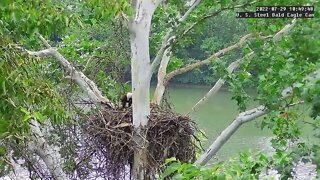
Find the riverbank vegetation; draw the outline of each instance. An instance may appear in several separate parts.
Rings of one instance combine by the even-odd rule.
[[[283,4],[295,6],[314,6],[315,18],[239,19],[235,15],[237,11],[254,11],[256,6],[279,6],[278,1],[268,0],[240,1],[182,0],[107,0],[72,1],[68,0],[43,0],[17,1],[3,0],[0,4],[0,177],[13,176],[23,172],[15,170],[19,166],[28,173],[23,178],[38,179],[93,179],[97,178],[114,179],[258,179],[274,177],[284,179],[299,177],[299,164],[311,164],[306,177],[315,178],[320,166],[320,116],[319,82],[320,78],[320,37],[319,0],[282,1]],[[237,105],[239,113],[222,132],[216,135],[209,148],[204,150],[201,145],[201,133],[193,122],[193,114],[205,105],[224,85],[231,94]],[[259,128],[267,129],[274,135],[271,142],[274,151],[270,154],[245,152],[224,162],[216,162],[212,159],[221,148],[242,125],[260,117],[264,119],[258,121]],[[185,115],[174,112],[165,93],[170,82],[207,85],[211,88]],[[303,140],[298,122],[312,124],[315,143]],[[120,107],[120,96],[129,91],[133,92],[132,107]],[[300,104],[310,105],[310,121],[304,121],[305,112],[300,111]],[[150,92],[151,81],[156,84],[155,90]],[[255,93],[248,93],[246,89],[254,89]],[[259,105],[253,108],[251,103]],[[216,120],[213,113],[211,119]]]

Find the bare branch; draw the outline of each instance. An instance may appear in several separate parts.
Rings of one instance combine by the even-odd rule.
[[[260,106],[253,109],[239,114],[231,124],[224,130],[222,132],[215,140],[207,150],[204,154],[202,154],[198,160],[194,163],[197,164],[204,165],[216,154],[223,145],[237,130],[242,124],[253,120],[267,113],[268,109],[264,106]],[[286,34],[292,29],[296,22],[295,18],[291,23],[287,25],[283,28],[277,33],[273,37],[273,41],[278,41],[282,36]],[[320,68],[304,78],[307,83],[311,83],[319,79],[320,79]],[[292,86],[284,89],[281,94],[283,96],[278,101],[288,98],[292,93],[294,87],[295,89],[296,84],[293,84]],[[219,88],[219,85],[225,80],[219,79],[219,80],[212,89],[208,92],[206,96],[211,96],[207,95],[212,91],[211,94],[217,92],[222,85]],[[299,101],[299,102],[288,105],[290,106],[298,105],[304,102],[303,101]],[[234,67],[235,69],[242,61],[236,63]],[[203,104],[203,98],[198,103]],[[254,56],[254,52],[252,52],[251,58]],[[231,69],[229,65],[228,70],[232,70]],[[197,108],[197,104],[193,109]],[[190,115],[190,111],[188,114]]]
[[[237,130],[242,124],[249,122],[268,113],[270,111],[264,106],[259,106],[259,107],[249,110],[239,114],[231,124],[224,130],[222,132],[214,141],[206,151],[206,152],[201,155],[199,159],[195,162],[195,164],[204,165],[215,155],[224,144]],[[320,69],[318,69],[312,73],[308,75],[304,78],[308,84],[313,83],[318,80],[320,79]],[[279,98],[279,101],[287,98],[290,97],[293,92],[293,88],[290,88],[295,86],[295,84],[294,84],[289,88],[285,88],[282,92],[282,97]],[[302,104],[302,101],[298,101],[300,102],[290,104],[290,106]]]
[[[197,102],[189,111],[189,112],[185,115],[190,117],[196,110],[208,100],[208,98],[216,94],[224,84],[225,82],[225,80],[221,78],[215,83],[215,84],[207,93],[204,97]],[[250,59],[254,57],[254,52],[251,52],[243,58],[237,60],[233,62],[228,66],[227,71],[230,73],[232,73],[240,64],[244,62],[245,59]]]
[[[162,59],[157,76],[157,80],[158,80],[157,86],[152,100],[152,103],[158,104],[158,106],[161,102],[162,96],[165,90],[165,85],[167,85],[163,83],[166,75],[166,70],[170,57],[170,46],[165,52]]]
[[[273,39],[274,41],[278,41],[282,36],[288,33],[289,33],[289,31],[293,28],[296,23],[296,19],[293,19],[291,23],[292,24],[288,24],[275,35],[274,35]]]
[[[39,34],[39,37],[43,43],[48,49],[43,50],[39,51],[36,52],[27,50],[23,48],[18,49],[22,49],[30,55],[33,56],[43,57],[46,56],[53,56],[64,68],[70,75],[71,79],[75,80],[80,87],[85,91],[90,99],[95,103],[99,105],[101,104],[106,105],[110,107],[114,107],[114,105],[107,98],[102,95],[101,91],[99,91],[95,83],[84,75],[81,71],[76,70],[76,68],[65,58],[56,50],[50,46],[48,42]]]
[[[180,23],[186,20],[194,9],[198,6],[201,1],[202,0],[196,0],[186,12],[182,17],[178,20]]]
[[[28,54],[32,56],[42,57],[51,56],[52,54],[52,53],[51,49],[47,49],[39,51],[30,51],[22,47],[17,46],[16,48],[24,51]]]
[[[178,23],[174,27],[170,28],[164,37],[162,41],[162,46],[161,46],[159,51],[158,51],[157,55],[153,61],[151,67],[152,72],[154,72],[157,66],[159,65],[164,53],[169,46],[171,46],[172,43],[175,39],[176,38],[172,33],[174,30],[175,29],[179,27],[182,22],[186,20],[194,9],[198,6],[201,1],[202,0],[196,0],[183,16],[179,18]]]
[[[249,2],[245,4],[227,8],[220,9],[219,11],[210,14],[205,16],[197,22],[196,22],[192,25],[184,32],[178,38],[173,34],[174,30],[174,29],[178,28],[181,24],[181,22],[185,21],[190,15],[193,10],[199,5],[200,1],[196,0],[192,0],[194,1],[189,1],[192,3],[187,11],[183,16],[179,18],[178,23],[173,27],[169,29],[167,33],[164,37],[162,41],[162,45],[159,50],[156,57],[153,62],[152,65],[152,72],[154,72],[157,67],[160,63],[159,63],[161,60],[161,64],[166,58],[166,60],[171,57],[165,57],[164,59],[164,53],[172,44],[177,42],[178,41],[189,31],[196,26],[199,22],[208,18],[211,17],[215,16],[219,14],[225,10],[238,8],[253,4],[257,2],[258,1]],[[163,87],[168,81],[166,77],[162,82],[159,82],[155,91],[155,95],[152,101],[152,102],[156,102],[160,103],[162,98],[165,87]],[[162,70],[166,70],[165,66]],[[163,74],[163,71],[159,73]],[[172,77],[169,77],[169,81],[170,79]],[[155,100],[155,96],[156,98],[158,100]],[[163,64],[167,64],[168,63],[163,63]]]
[[[61,159],[59,152],[54,150],[54,148],[48,144],[47,140],[45,139],[43,134],[40,128],[40,125],[36,120],[32,119],[30,123],[30,127],[32,135],[31,137],[30,135],[31,141],[28,142],[28,146],[27,147],[29,151],[33,152],[39,156],[44,162],[49,170],[53,178],[59,180],[63,180],[67,179],[67,177],[63,170],[63,165],[60,159]]]
[[[165,36],[162,42],[162,45],[155,58],[152,63],[151,68],[151,72],[154,72],[157,66],[159,65],[162,58],[164,54],[164,53],[169,46],[170,46],[170,42],[169,39],[172,31],[170,29]]]
[[[237,43],[230,46],[219,51],[208,58],[204,60],[188,65],[179,69],[173,71],[166,75],[166,81],[168,81],[175,76],[189,71],[202,66],[210,63],[217,58],[237,48],[241,48],[244,44],[245,41],[249,38],[251,38],[259,36],[259,33],[255,33],[251,34],[248,34],[242,37]]]
[[[225,82],[226,81],[220,78],[215,84],[202,99],[199,100],[189,111],[189,112],[185,115],[190,116],[202,105],[206,102],[208,98],[216,94],[223,85]],[[262,38],[265,40],[269,39],[271,37],[274,42],[279,40],[282,36],[288,33],[292,29],[296,22],[295,18],[291,23],[292,24],[288,24],[277,33],[273,36],[272,35],[264,37]],[[230,64],[228,68],[227,69],[228,72],[231,73],[242,63],[243,63],[245,59],[251,59],[255,56],[254,52],[251,52],[245,57]],[[263,45],[266,47],[267,45],[268,44]]]
[[[207,152],[203,153],[195,163],[195,164],[204,165],[216,154],[223,145],[237,130],[242,124],[250,121],[267,113],[268,111],[266,107],[264,106],[260,106],[258,107],[239,114],[231,124],[225,129],[220,134],[206,151]]]
[[[36,32],[36,34],[40,39],[45,46],[45,47],[49,49],[50,48],[51,48],[50,44],[48,43],[40,33]]]
[[[193,10],[200,4],[201,0],[196,0],[182,17],[180,17],[178,21],[179,23],[174,27],[169,29],[167,33],[164,37],[162,41],[162,45],[160,49],[157,54],[157,55],[152,64],[152,73],[159,64],[159,62],[162,58],[163,54],[166,49],[167,48],[173,44],[171,43],[177,42],[177,40],[182,38],[184,36],[190,31],[198,24],[204,20],[218,15],[222,12],[226,10],[230,10],[245,7],[251,5],[260,1],[262,0],[259,0],[250,2],[240,5],[233,6],[220,9],[217,11],[210,14],[204,16],[194,23],[180,35],[178,39],[176,36],[172,35],[173,29],[177,29],[180,25],[183,22],[188,18]]]

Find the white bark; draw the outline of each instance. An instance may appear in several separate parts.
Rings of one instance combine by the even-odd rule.
[[[214,141],[206,151],[205,153],[201,155],[199,159],[195,162],[195,164],[204,165],[210,160],[229,139],[236,131],[241,125],[247,122],[254,120],[259,117],[265,115],[269,110],[264,106],[260,106],[258,107],[239,114],[231,124],[226,128],[222,131],[222,132]],[[304,80],[307,84],[311,84],[315,82],[320,79],[320,69],[318,69],[304,78]],[[291,87],[285,88],[282,92],[282,97],[279,98],[279,100],[285,99],[289,97],[290,97],[293,92],[293,88],[297,85],[295,84],[294,83]],[[299,103],[295,103],[297,104],[292,104],[294,105],[301,104]]]
[[[161,45],[160,49],[157,54],[152,63],[151,68],[151,69],[153,73],[157,67],[162,59],[165,52],[171,45],[172,40],[176,37],[172,36],[171,37],[172,29],[170,29],[165,36],[162,42],[162,47]]]
[[[133,102],[132,106],[133,108],[133,123],[135,130],[134,139],[138,146],[134,151],[133,178],[137,180],[144,180],[147,176],[146,168],[147,164],[147,144],[146,140],[145,135],[140,129],[148,124],[148,117],[150,113],[150,102],[149,97],[151,74],[152,76],[152,70],[150,61],[149,48],[149,36],[152,16],[156,8],[160,1],[146,0],[138,0],[132,3],[133,8],[135,14],[133,18],[129,23],[131,49],[132,57],[131,61],[132,81]]]
[[[63,170],[63,164],[62,164],[60,155],[58,151],[55,151],[53,147],[49,145],[44,136],[40,128],[40,124],[35,120],[32,119],[30,123],[31,131],[31,137],[30,135],[31,140],[29,141],[27,146],[29,151],[33,152],[36,154],[43,160],[51,174],[54,179],[61,180],[65,180],[68,178],[67,177]]]
[[[113,107],[113,104],[106,98],[102,94],[98,89],[94,82],[88,78],[81,72],[75,69],[75,67],[56,50],[50,46],[48,42],[39,34],[37,34],[42,42],[46,47],[47,49],[39,51],[33,52],[35,51],[30,51],[23,48],[19,47],[18,48],[23,50],[31,56],[43,57],[47,56],[51,56],[55,58],[64,68],[70,74],[70,78],[74,80],[87,94],[91,101],[98,105],[108,105],[109,107]],[[59,152],[54,150],[54,148],[48,144],[46,140],[38,122],[32,119],[30,127],[32,135],[30,140],[28,143],[28,150],[36,154],[43,160],[54,179],[63,180],[67,179],[66,175],[63,171],[63,167],[60,156]]]
[[[239,114],[231,124],[225,129],[222,132],[215,140],[211,145],[206,151],[205,153],[201,155],[199,159],[195,162],[195,164],[204,165],[215,155],[224,144],[237,130],[242,124],[250,121],[267,113],[267,108],[263,106],[259,106],[259,107],[253,109]]]
[[[240,38],[239,42],[236,43],[230,46],[220,50],[206,59],[201,61],[195,62],[197,63],[190,64],[186,66],[175,70],[166,75],[167,82],[175,76],[192,70],[201,66],[209,64],[216,59],[235,49],[242,48],[245,43],[247,39],[252,38],[258,37],[261,34],[257,33],[251,33],[253,34],[248,34]]]
[[[215,84],[202,99],[201,99],[190,109],[186,115],[190,117],[195,111],[199,109],[200,105],[201,106],[206,103],[208,99],[213,96],[218,92],[225,82],[226,81],[220,78]],[[282,36],[289,33],[289,32],[294,26],[296,22],[296,19],[294,19],[291,23],[286,25],[278,32],[273,36],[272,40],[275,42],[279,40]],[[246,57],[239,60],[235,61],[228,66],[227,70],[230,74],[231,73],[246,59],[252,59],[254,56],[254,52],[252,52],[247,55],[246,56]],[[265,47],[268,45],[266,44],[263,46]]]
[[[106,97],[104,97],[97,87],[95,83],[84,75],[81,71],[76,70],[76,68],[65,58],[56,50],[50,46],[46,40],[39,34],[38,35],[39,37],[47,49],[39,51],[33,52],[35,51],[31,51],[21,48],[19,49],[22,49],[30,55],[39,57],[52,56],[61,64],[68,73],[70,73],[70,78],[74,80],[81,87],[91,100],[94,103],[98,105],[106,105],[110,107],[114,107],[113,103],[109,101]]]
[[[167,46],[162,46],[159,51],[153,63],[153,71],[158,64],[158,62],[163,58],[163,54],[166,49],[167,48],[171,47],[172,43],[176,41],[177,37],[172,34],[173,30],[171,27],[167,33],[164,39],[162,44],[164,44]],[[179,37],[180,38],[184,36],[196,26],[199,22],[211,17],[216,16],[223,11],[228,10],[240,8],[251,5],[259,1],[251,1],[253,2],[248,2],[244,4],[223,8],[215,12],[208,14],[204,16],[198,21],[194,23],[182,33]],[[164,80],[157,83],[157,88],[156,88],[152,102],[157,104],[160,105],[161,100],[163,96],[166,86],[167,82],[174,76],[178,74],[172,74],[170,73]],[[179,23],[176,24],[174,28],[178,28],[180,24],[188,18],[193,10],[201,3],[201,0],[193,0],[191,1],[187,1],[186,6],[190,6],[190,7],[184,15],[180,17],[178,21]],[[187,70],[185,71],[181,71],[181,73],[179,74],[186,72],[195,68],[195,67],[188,69],[190,67],[186,66],[188,67],[182,70]],[[196,64],[199,65],[204,65],[202,64]]]
[[[133,103],[133,123],[135,127],[143,126],[147,125],[148,120],[147,116],[149,115],[150,111],[149,94],[151,75],[151,68],[149,50],[149,37],[151,21],[152,16],[155,9],[155,4],[153,4],[152,0],[148,0],[144,1],[138,1],[136,5],[135,16],[129,27],[130,29],[131,52],[132,54],[131,64],[132,72],[132,81]]]
[[[162,97],[164,93],[166,84],[165,83],[166,70],[170,57],[170,49],[171,48],[167,49],[163,56],[160,66],[158,71],[157,80],[158,81],[156,89],[153,97],[152,102],[153,103],[160,105],[162,98]]]
[[[197,62],[178,69],[173,71],[168,74],[166,74],[166,70],[168,62],[164,62],[163,64],[166,64],[166,67],[162,67],[160,74],[165,74],[165,76],[162,81],[158,81],[156,91],[155,89],[154,97],[152,101],[153,103],[157,103],[159,105],[163,96],[165,89],[166,85],[170,79],[171,79],[175,76],[190,71],[194,69],[210,63],[217,58],[221,56],[222,56],[230,51],[234,50],[234,49],[242,47],[244,44],[246,39],[255,37],[259,35],[258,33],[253,33],[255,34],[248,34],[244,36],[236,43],[230,46],[219,51],[208,58],[202,61]],[[163,61],[169,60],[169,58],[163,56],[162,62]],[[159,76],[159,71],[158,74]]]
[[[190,15],[194,9],[198,6],[201,1],[202,0],[196,0],[192,2],[192,4],[184,15],[180,17],[176,17],[178,18],[178,23],[173,27],[169,28],[168,32],[167,32],[162,41],[162,45],[155,58],[152,64],[152,71],[154,72],[160,61],[161,60],[162,60],[164,54],[167,48],[169,48],[176,37],[173,35],[172,34],[174,29],[178,28],[182,22],[184,22]],[[188,4],[189,2],[185,3]]]
[[[201,0],[195,0],[187,11],[179,20],[179,22],[184,22],[190,15],[195,8],[200,4]]]
[[[207,92],[205,96],[196,103],[189,111],[186,115],[187,116],[191,117],[191,116],[195,111],[199,109],[199,107],[206,103],[208,99],[216,94],[224,84],[225,82],[225,80],[221,78],[220,78],[211,89]],[[242,58],[238,60],[233,62],[228,66],[227,70],[230,74],[231,73],[246,59],[251,58],[254,56],[254,52],[250,52],[245,58]]]
[[[283,28],[276,34],[274,35],[273,40],[273,41],[277,41],[284,35],[289,33],[292,28],[293,28],[296,23],[296,19],[293,19],[290,24],[288,24]]]
[[[166,77],[165,79],[166,74],[166,70],[170,57],[171,52],[170,51],[172,43],[176,40],[176,36],[172,34],[174,29],[178,28],[181,24],[183,22],[187,19],[195,8],[200,4],[201,0],[197,0],[193,1],[189,8],[183,16],[179,17],[176,18],[178,18],[178,22],[174,27],[170,28],[162,41],[162,45],[155,58],[152,64],[152,72],[154,72],[160,61],[160,66],[158,72],[158,78],[157,87],[156,87],[152,101],[152,103],[154,103],[158,105],[160,105],[165,89],[166,85]],[[190,2],[187,2],[186,5],[190,4]]]

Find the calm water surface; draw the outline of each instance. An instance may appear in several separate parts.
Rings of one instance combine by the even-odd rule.
[[[230,124],[235,117],[239,114],[235,100],[231,100],[231,95],[229,92],[221,90],[215,96],[209,99],[206,104],[199,109],[192,117],[197,123],[199,128],[205,132],[208,138],[205,142],[203,146],[208,147],[214,139],[214,138],[218,136],[222,130]],[[272,135],[270,131],[266,129],[262,130],[256,126],[260,123],[261,118],[254,121],[244,124],[239,129],[223,147],[216,156],[218,160],[225,160],[231,157],[236,157],[239,152],[248,151],[254,151],[252,152],[262,151],[266,152],[271,151],[270,144],[270,140]],[[174,109],[178,112],[184,114],[200,99],[205,95],[209,88],[199,87],[184,87],[170,86],[167,95],[174,106]]]

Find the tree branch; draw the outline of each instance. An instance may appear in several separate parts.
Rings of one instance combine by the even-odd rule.
[[[225,80],[221,78],[215,83],[215,84],[207,93],[204,97],[197,102],[189,111],[189,112],[185,115],[190,117],[196,110],[208,100],[208,98],[216,94],[224,84],[225,82]],[[227,71],[230,73],[232,73],[240,64],[244,62],[245,59],[250,59],[254,57],[254,52],[251,52],[243,58],[237,60],[233,62],[228,66]]]
[[[33,152],[39,156],[44,162],[49,170],[53,178],[59,180],[63,180],[67,179],[67,177],[63,170],[63,166],[61,160],[60,162],[61,158],[59,152],[54,150],[54,148],[48,144],[40,128],[39,124],[36,120],[32,119],[30,123],[31,133],[32,133],[31,137],[31,141],[28,142],[28,146],[27,147],[29,151]]]
[[[257,0],[255,1],[249,2],[244,4],[228,7],[222,8],[217,11],[213,12],[202,17],[197,21],[191,25],[190,26],[190,27],[185,30],[179,37],[180,38],[181,38],[187,34],[189,32],[197,25],[201,22],[202,22],[207,19],[213,17],[217,16],[218,15],[222,12],[228,10],[230,10],[242,8],[248,6],[250,6],[262,0]]]
[[[193,10],[198,6],[201,1],[202,0],[196,0],[186,12],[182,17],[178,20],[180,23],[186,20],[190,15]]]
[[[206,19],[217,15],[223,11],[225,10],[238,8],[253,4],[261,0],[250,2],[246,4],[221,9],[218,11],[205,16],[197,22],[195,23],[190,27],[178,38],[173,34],[174,30],[174,28],[178,28],[181,24],[181,22],[185,21],[192,11],[193,10],[199,5],[200,1],[194,0],[194,1],[190,7],[187,11],[183,16],[179,18],[178,23],[173,27],[169,29],[167,33],[164,37],[162,41],[162,45],[159,50],[151,66],[152,66],[152,72],[154,72],[156,68],[157,68],[161,61],[161,64],[169,64],[167,63],[168,62],[162,63],[162,61],[164,61],[164,58],[166,62],[169,57],[168,56],[164,57],[164,52],[168,50],[167,49],[171,47],[173,43],[175,43],[180,40],[183,36],[201,21]],[[165,80],[168,78],[159,78],[163,80],[162,81],[157,83],[157,87],[152,101],[153,103],[158,102],[156,103],[160,104],[165,88],[165,84],[169,81]],[[168,67],[165,67],[161,69],[165,72],[160,72],[159,73],[160,69],[158,71],[158,75],[161,74],[165,74],[166,68]]]
[[[151,65],[151,72],[154,72],[157,67],[160,63],[161,60],[163,56],[165,51],[166,51],[168,47],[170,47],[172,41],[175,37],[171,35],[172,30],[169,30],[164,38],[162,42],[162,45],[156,56]]]
[[[27,53],[32,56],[42,57],[49,56],[53,56],[64,68],[70,75],[71,79],[75,80],[76,83],[86,92],[88,96],[95,104],[101,105],[106,105],[112,108],[114,107],[113,103],[105,97],[102,94],[98,89],[95,83],[84,75],[81,71],[76,70],[76,68],[66,59],[56,50],[50,46],[48,42],[38,33],[37,34],[43,43],[48,49],[43,50],[35,52],[34,51],[30,51],[26,49],[18,47],[20,48],[18,49],[22,49]]]
[[[284,35],[289,33],[292,28],[293,28],[296,23],[296,19],[293,19],[290,24],[288,24],[276,34],[273,36],[273,41],[277,41]]]
[[[30,51],[26,49],[21,47],[17,47],[17,49],[24,50],[22,51],[28,52],[26,53],[32,56],[42,57],[51,56],[52,54],[51,50],[49,49],[47,49],[39,51],[34,52],[36,51]]]
[[[163,55],[166,49],[179,39],[180,39],[184,36],[190,31],[198,24],[204,20],[218,15],[222,12],[226,10],[230,10],[245,7],[256,3],[262,0],[259,0],[250,2],[240,5],[233,6],[231,7],[223,8],[217,11],[202,17],[196,22],[194,23],[180,35],[178,39],[176,36],[172,35],[173,30],[179,27],[181,23],[185,21],[190,15],[193,10],[200,4],[201,0],[196,0],[183,16],[179,18],[178,23],[175,27],[169,29],[167,33],[164,37],[162,41],[162,45],[160,49],[157,54],[157,55],[152,64],[152,72],[154,72],[155,68],[159,65]]]
[[[156,104],[159,105],[160,105],[163,94],[165,90],[165,84],[163,83],[166,75],[166,69],[171,55],[170,54],[170,47],[168,47],[165,52],[162,58],[161,63],[159,67],[158,74],[157,73],[157,78],[158,82],[156,88],[153,98],[151,102]]]
[[[175,39],[176,37],[171,33],[175,30],[174,29],[178,28],[181,24],[183,22],[188,18],[193,10],[198,6],[201,1],[202,0],[196,0],[183,16],[179,18],[178,22],[175,26],[170,28],[164,37],[162,41],[162,45],[159,50],[155,58],[152,63],[151,68],[151,72],[154,72],[157,66],[159,65],[164,53],[168,47],[170,47],[172,43]]]
[[[205,165],[219,150],[224,144],[237,130],[242,124],[253,120],[267,113],[268,111],[267,107],[263,106],[258,107],[253,109],[239,114],[231,124],[225,129],[222,132],[215,140],[211,145],[206,151],[205,153],[201,155],[199,159],[194,163],[196,164]],[[288,24],[277,33],[273,37],[273,42],[277,41],[284,35],[288,33],[293,28],[296,23],[296,19],[293,19],[291,23],[292,24]],[[304,78],[304,81],[311,83],[315,81],[320,78],[320,68]],[[282,100],[288,98],[292,94],[293,90],[297,85],[297,82],[290,87],[284,89],[281,94],[283,96],[278,100]],[[208,92],[206,96],[210,96],[212,94],[216,93],[220,88],[224,82],[224,80],[220,79],[219,80],[212,89]],[[193,108],[193,112],[196,107],[198,103],[204,103],[202,98]],[[242,62],[241,61],[232,66],[235,68]],[[301,100],[298,103],[290,104],[290,106],[301,104]],[[229,73],[232,68],[231,64],[228,68]],[[254,55],[254,52],[251,53],[251,59]],[[190,115],[190,111],[188,114]]]
[[[260,106],[258,107],[239,114],[231,124],[224,130],[222,132],[215,140],[206,151],[205,153],[201,155],[199,159],[195,162],[195,164],[204,165],[215,155],[224,144],[236,131],[242,124],[249,122],[259,117],[264,115],[270,111],[264,106]],[[307,84],[311,84],[315,82],[320,79],[320,69],[317,69],[317,70],[310,74],[305,77],[304,80]],[[282,97],[279,98],[279,101],[287,98],[291,96],[293,92],[293,89],[299,84],[295,83],[291,87],[285,88],[282,92]],[[301,102],[291,104],[291,106],[301,104]]]
[[[253,33],[243,36],[239,41],[239,42],[221,50],[220,50],[208,58],[204,60],[188,65],[179,69],[173,71],[166,75],[166,82],[167,82],[172,78],[177,75],[187,72],[194,69],[210,63],[217,58],[237,48],[241,48],[244,44],[245,41],[249,38],[251,38],[259,36],[259,33]]]
[[[242,124],[250,121],[267,113],[268,112],[266,107],[264,106],[260,106],[258,107],[239,114],[231,124],[225,129],[220,134],[206,151],[206,152],[199,157],[199,158],[195,163],[195,164],[204,165],[215,155],[224,144],[237,130]]]
[[[189,111],[186,115],[186,116],[190,116],[202,105],[206,102],[208,98],[216,94],[223,85],[225,82],[226,81],[220,78],[215,84],[202,99],[199,100]],[[278,41],[281,37],[289,32],[294,26],[296,22],[295,18],[291,23],[292,24],[288,24],[285,26],[273,36],[271,34],[272,39],[274,42]],[[243,63],[245,59],[251,59],[255,56],[255,52],[251,52],[243,58],[232,63],[231,63],[227,69],[228,72],[231,73],[242,63]],[[267,37],[263,39],[267,39],[271,36],[267,36]],[[266,47],[267,45],[268,44],[263,45]]]
[[[49,44],[40,33],[36,32],[35,34],[38,36],[41,41],[45,46],[45,47],[49,49],[50,48],[52,47],[49,45]]]

